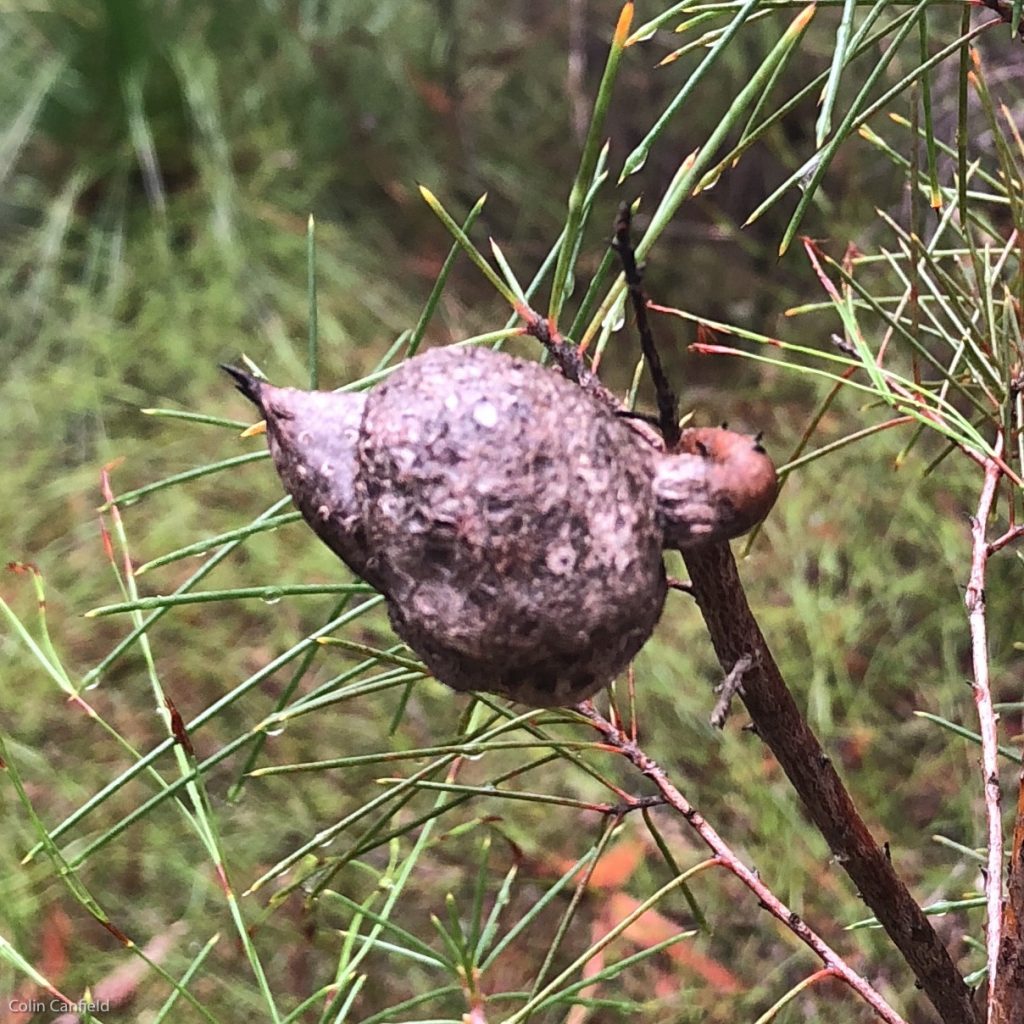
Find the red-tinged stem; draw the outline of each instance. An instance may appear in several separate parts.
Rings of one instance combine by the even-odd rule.
[[[669,779],[662,768],[651,758],[624,732],[605,718],[588,701],[576,708],[618,752],[654,783],[667,803],[682,815],[714,854],[716,860],[736,877],[758,898],[759,904],[808,946],[821,960],[827,971],[843,981],[869,1005],[880,1019],[890,1024],[907,1024],[904,1020],[866,980],[860,975],[792,910],[776,897],[755,871],[748,868],[715,830],[689,802]]]

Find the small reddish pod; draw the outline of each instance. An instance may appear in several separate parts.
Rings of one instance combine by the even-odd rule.
[[[429,351],[406,362],[367,394],[310,392],[272,386],[230,367],[240,390],[260,408],[266,420],[270,450],[282,482],[313,530],[346,564],[385,596],[393,628],[437,678],[458,690],[484,690],[533,706],[570,706],[590,696],[621,672],[652,634],[667,594],[662,550],[728,539],[750,528],[768,513],[777,490],[773,465],[754,439],[724,431],[686,431],[678,453],[666,454],[655,437],[580,387],[540,364],[487,349],[452,347]]]

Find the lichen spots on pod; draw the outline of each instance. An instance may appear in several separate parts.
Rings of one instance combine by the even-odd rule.
[[[499,421],[499,414],[498,410],[494,404],[487,400],[483,400],[476,403],[473,407],[472,412],[472,416],[478,425],[486,429],[495,427]]]
[[[536,706],[572,705],[593,694],[623,670],[653,632],[667,594],[662,548],[723,539],[745,530],[757,495],[766,492],[766,472],[755,458],[749,465],[760,476],[747,493],[734,477],[718,474],[720,464],[742,469],[739,449],[732,453],[726,440],[709,436],[707,455],[695,450],[667,456],[645,431],[617,416],[611,405],[538,363],[485,349],[455,347],[430,351],[407,361],[367,394],[310,392],[271,386],[232,369],[240,390],[263,411],[269,447],[282,482],[314,531],[345,563],[384,594],[394,629],[439,679],[458,690],[485,690]]]

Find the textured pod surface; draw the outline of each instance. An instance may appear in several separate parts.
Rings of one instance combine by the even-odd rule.
[[[407,361],[367,396],[276,388],[229,367],[239,387],[265,413],[270,449],[282,481],[311,527],[350,567],[385,595],[394,628],[440,680],[459,690],[489,690],[535,706],[571,705],[591,695],[622,671],[653,631],[665,600],[662,547],[687,547],[730,539],[765,517],[777,495],[776,470],[756,439],[722,429],[689,429],[671,454],[647,425],[617,416],[608,402],[537,363],[484,349],[450,347],[429,352]]]
[[[635,431],[575,385],[533,362],[481,349],[441,349],[411,360],[369,396],[361,432],[356,489],[364,514],[369,575],[387,596],[394,628],[442,680],[458,689],[488,689],[540,707],[578,702],[607,683],[624,668],[648,638],[660,615],[666,588],[652,482],[652,450]]]

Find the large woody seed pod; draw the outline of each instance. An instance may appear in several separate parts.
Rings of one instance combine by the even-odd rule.
[[[742,532],[768,512],[775,490],[774,469],[754,441],[728,432],[691,432],[689,450],[667,456],[648,432],[619,417],[607,404],[539,364],[485,349],[446,348],[412,358],[367,395],[309,392],[273,387],[232,369],[240,388],[264,413],[271,452],[282,481],[311,527],[350,567],[385,595],[393,627],[438,678],[458,690],[487,690],[536,706],[571,705],[591,695],[622,671],[654,630],[667,592],[661,548],[714,541]]]

